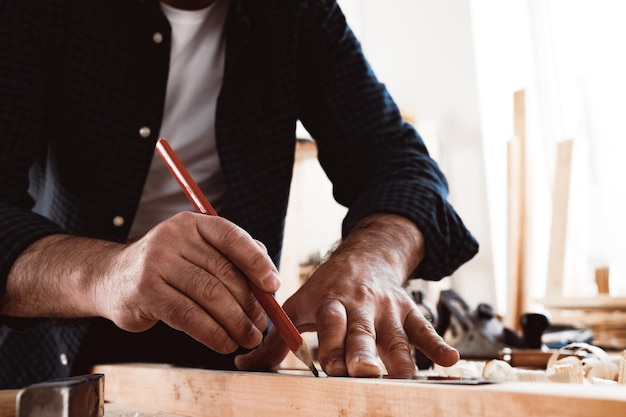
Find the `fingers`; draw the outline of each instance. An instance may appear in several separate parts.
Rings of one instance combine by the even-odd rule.
[[[267,316],[249,289],[249,278],[242,270],[246,270],[253,275],[259,285],[265,285],[265,290],[277,289],[276,269],[270,259],[265,248],[238,227],[224,219],[192,213],[182,213],[152,229],[146,236],[130,245],[117,260],[116,274],[107,286],[109,294],[115,294],[106,308],[110,314],[104,314],[125,330],[136,331],[145,330],[160,320],[175,328],[185,332],[218,352],[231,353],[240,345],[249,349],[259,345],[263,337],[261,332],[267,328]],[[220,245],[222,237],[225,243]]]
[[[238,321],[243,320],[234,309],[234,304],[229,309],[225,309],[220,305],[233,297],[237,304],[260,330],[264,330],[267,326],[267,317],[254,296],[249,290],[247,278],[236,268],[232,262],[219,252],[211,248],[204,248],[199,244],[180,253],[180,257],[184,260],[188,260],[164,275],[170,284],[184,293],[189,295],[209,312],[214,311],[225,319]]]
[[[252,371],[275,371],[279,365],[289,352],[289,349],[282,339],[275,326],[267,335],[260,345],[252,351],[246,354],[235,357],[235,364],[238,369]]]
[[[411,343],[434,362],[442,366],[448,367],[453,365],[459,360],[460,356],[458,351],[447,344],[443,338],[439,335],[428,320],[417,310],[417,309],[413,309],[405,320],[405,329]]]
[[[190,327],[193,317],[190,313],[195,312],[199,315],[209,315],[213,321],[221,324],[225,331],[224,333],[232,338],[236,344],[248,348],[253,348],[261,342],[263,336],[262,332],[267,326],[267,319],[263,311],[252,294],[246,291],[247,285],[244,278],[235,274],[228,280],[219,279],[190,263],[177,271],[175,278],[167,277],[166,281],[188,298],[190,302],[185,305],[189,313],[183,315],[183,319],[180,324]],[[231,346],[231,352],[235,350],[236,346]],[[215,334],[221,339],[222,334]],[[234,285],[237,280],[240,285]]]
[[[416,375],[416,365],[412,353],[413,348],[410,342],[402,322],[394,317],[399,317],[394,314],[389,314],[389,320],[386,320],[379,325],[378,338],[379,354],[386,367],[387,374],[395,378],[410,378]]]
[[[322,369],[330,376],[344,376],[348,375],[348,370],[345,359],[346,357],[345,344],[347,333],[347,314],[344,305],[337,300],[333,300],[320,308],[317,315],[317,332],[319,344],[318,357]]]
[[[375,377],[381,375],[382,371],[377,357],[376,336],[376,331],[374,325],[374,310],[366,309],[363,309],[352,312],[348,317],[348,328],[346,340],[346,351],[348,374],[355,377]]]
[[[317,315],[319,348],[319,362],[326,373],[331,376],[377,377],[381,374],[380,362],[377,358],[376,337],[373,312],[367,309],[355,310],[348,316],[345,306],[338,300],[332,300],[320,308]]]
[[[412,352],[414,346],[435,362],[443,366],[451,366],[459,360],[458,351],[448,345],[416,307],[411,303],[396,302],[392,303],[388,300],[379,304],[376,310],[362,305],[356,308],[353,306],[347,307],[338,300],[332,300],[323,305],[317,313],[317,328],[319,344],[319,362],[326,373],[331,376],[376,377],[382,373],[380,359],[384,364],[387,374],[395,378],[411,378],[418,373]]]
[[[245,338],[237,336],[232,337],[226,330],[223,324],[206,313],[202,307],[191,300],[187,297],[173,290],[173,293],[161,304],[163,311],[161,315],[163,322],[175,329],[186,332],[190,336],[217,352],[225,354],[232,353],[241,345],[253,345],[253,343],[248,343]],[[259,339],[258,333],[258,329],[248,326],[250,333],[249,340]]]
[[[210,221],[204,218],[198,219],[197,228],[200,235],[210,246],[215,248],[255,285],[266,292],[276,292],[280,286],[280,281],[277,269],[270,258],[265,247],[253,238],[244,230],[225,219],[210,216]],[[196,216],[207,217],[202,215]]]

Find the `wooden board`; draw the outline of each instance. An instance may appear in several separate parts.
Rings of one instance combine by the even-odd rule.
[[[470,386],[426,384],[408,380],[337,378],[261,373],[215,371],[164,366],[163,365],[99,365],[93,371],[105,374],[105,401],[178,414],[189,417],[255,416],[260,417],[353,417],[395,416],[462,417],[598,417],[626,415],[626,386],[597,386],[549,383],[502,383]]]
[[[557,147],[557,152],[554,183],[552,197],[552,210],[548,270],[545,293],[551,296],[561,296],[563,292],[568,221],[570,189],[573,140],[560,141]]]
[[[106,403],[104,410],[104,417],[186,417],[184,416],[152,410],[122,404]],[[20,390],[0,390],[0,417],[16,417],[16,397]]]
[[[525,308],[525,294],[526,234],[526,185],[526,138],[525,105],[525,91],[521,90],[514,93],[514,137],[507,144],[507,311],[504,321],[508,328],[519,329],[519,319]]]
[[[0,390],[0,417],[14,417],[16,412],[16,398],[19,390]]]
[[[144,408],[140,408],[123,404],[111,403],[106,403],[104,409],[104,417],[186,417],[179,414],[175,414],[162,412],[148,409]]]
[[[615,311],[626,311],[626,296],[614,297],[604,294],[593,297],[548,297],[537,300],[547,308],[570,309],[595,310],[603,310],[609,313]]]

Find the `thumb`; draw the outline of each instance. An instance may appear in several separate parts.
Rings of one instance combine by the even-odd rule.
[[[276,371],[278,366],[289,353],[289,349],[274,326],[270,331],[258,347],[248,353],[240,355],[235,358],[235,365],[239,370],[254,371]]]

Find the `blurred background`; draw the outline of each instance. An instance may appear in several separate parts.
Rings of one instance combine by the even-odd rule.
[[[408,120],[416,126],[450,182],[450,200],[480,242],[481,252],[453,275],[435,284],[413,283],[431,295],[433,288],[451,287],[472,305],[483,302],[493,305],[497,313],[513,324],[520,313],[562,306],[581,311],[601,301],[605,313],[626,309],[626,162],[626,136],[623,125],[626,115],[626,24],[626,1],[612,0],[338,0],[379,79],[386,85]],[[283,302],[305,278],[310,266],[338,240],[344,209],[332,201],[329,183],[315,160],[315,148],[304,141],[298,152],[281,267],[284,284],[277,297]],[[602,271],[604,286],[598,286],[598,271]],[[623,330],[625,319],[612,317]]]

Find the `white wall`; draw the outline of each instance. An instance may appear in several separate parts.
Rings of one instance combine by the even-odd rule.
[[[483,155],[480,104],[478,91],[470,0],[338,0],[349,23],[362,43],[363,49],[379,79],[385,83],[398,104],[415,112],[417,119],[417,126],[448,179],[450,187],[450,200],[481,244],[480,254],[456,272],[451,280],[453,286],[472,306],[482,301],[497,305],[497,290],[494,279],[493,249],[485,182],[486,167]]]
[[[506,141],[512,134],[512,93],[519,89],[527,89],[527,137],[530,168],[528,174],[529,190],[526,267],[529,304],[545,296],[595,296],[594,267],[610,266],[613,295],[626,295],[626,259],[624,255],[626,223],[623,214],[626,204],[623,182],[626,166],[623,161],[626,148],[622,126],[626,107],[626,54],[622,53],[626,30],[626,2],[616,0],[472,0],[471,5],[486,165],[496,274],[501,277],[500,259],[506,258],[499,250],[506,244],[506,183],[502,173],[506,172]],[[557,141],[573,139],[574,155],[568,220],[563,294],[546,294],[545,281],[547,277],[553,188]]]
[[[385,84],[400,107],[414,113],[417,118],[416,125],[449,181],[451,202],[480,242],[481,250],[475,258],[463,266],[449,279],[444,280],[443,285],[452,285],[472,306],[484,301],[497,306],[499,288],[495,286],[490,224],[485,181],[486,166],[483,155],[480,111],[470,5],[470,0],[338,0],[349,23],[362,43],[363,49],[379,79]],[[341,213],[325,195],[311,196],[312,189],[294,190],[287,222],[284,257],[280,273],[293,275],[297,269],[296,261],[306,257],[312,251],[310,243],[301,241],[329,242],[339,237],[339,218]],[[311,220],[309,205],[301,203],[303,198],[317,198],[317,203],[326,214],[326,230],[318,232],[324,236],[313,236],[314,231],[306,226]],[[320,190],[328,186],[325,177],[313,162],[297,167],[295,184],[300,181],[317,182]],[[277,294],[283,299],[296,288],[289,284]]]

